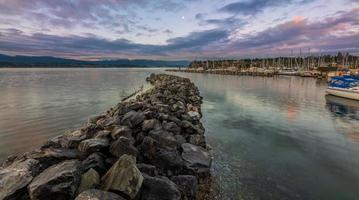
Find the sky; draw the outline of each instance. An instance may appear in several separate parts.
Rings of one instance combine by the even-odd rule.
[[[0,0],[0,54],[15,55],[51,56],[88,60],[115,59],[123,58],[140,59],[184,60],[234,58],[263,57],[298,55],[313,54],[317,55],[341,51],[359,54],[359,0]]]

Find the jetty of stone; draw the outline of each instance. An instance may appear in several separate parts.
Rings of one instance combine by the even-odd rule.
[[[188,79],[170,75],[160,74],[152,74],[147,79],[153,87],[131,99],[121,102],[103,114],[90,118],[86,124],[82,127],[51,139],[38,149],[21,155],[9,157],[2,165],[0,169],[0,200],[14,199],[49,200],[127,200],[131,199],[146,200],[161,200],[200,199],[203,185],[210,176],[210,168],[212,159],[210,149],[206,143],[204,135],[205,130],[200,121],[202,116],[201,109],[202,99],[196,86]]]

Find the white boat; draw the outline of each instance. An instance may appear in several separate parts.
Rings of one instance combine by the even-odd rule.
[[[359,101],[359,78],[355,77],[347,76],[343,76],[345,77],[333,77],[329,84],[329,85],[326,91],[328,94],[341,97],[350,99],[357,100]]]

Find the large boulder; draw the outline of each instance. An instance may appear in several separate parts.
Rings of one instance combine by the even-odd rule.
[[[101,187],[104,190],[118,191],[123,193],[134,199],[141,187],[143,181],[143,177],[141,173],[136,166],[136,158],[130,155],[123,155],[111,168],[102,178],[102,182]]]
[[[81,177],[81,181],[77,191],[77,195],[78,194],[84,191],[94,188],[98,186],[100,182],[100,178],[99,174],[95,170],[91,168],[91,169],[84,173]]]
[[[175,149],[161,148],[156,152],[155,159],[151,163],[163,169],[176,171],[180,171],[183,167],[184,163],[179,152]]]
[[[120,137],[120,138],[111,144],[110,149],[110,153],[115,156],[119,158],[120,157],[125,154],[131,155],[135,157],[137,156],[138,152],[136,148],[133,145],[131,140],[125,137]]]
[[[186,167],[191,170],[197,173],[208,173],[210,168],[212,159],[210,154],[203,148],[192,144],[186,143],[185,143],[181,145],[183,150],[182,155],[182,157],[185,162]]]
[[[142,163],[139,163],[138,162],[137,167],[141,172],[142,173],[152,176],[157,176],[158,174],[156,167],[152,165]]]
[[[160,124],[159,120],[155,119],[148,119],[150,120],[145,120],[143,123],[142,127],[142,131],[149,131],[155,129],[159,129],[161,128],[161,124]]]
[[[88,153],[98,152],[104,150],[109,147],[109,143],[108,139],[94,138],[92,139],[87,139],[81,142],[78,147],[79,151],[83,152]]]
[[[205,147],[206,145],[205,139],[204,135],[198,134],[193,134],[195,135],[190,135],[189,138],[189,143],[193,144],[193,145]]]
[[[181,191],[183,198],[182,196],[182,199],[186,199],[184,197],[187,197],[187,199],[195,199],[198,189],[198,182],[196,177],[191,175],[181,175],[177,176],[173,176],[171,179],[177,186],[180,191]]]
[[[114,193],[104,191],[95,189],[91,189],[86,191],[85,191],[78,195],[75,200],[125,200],[124,198]]]
[[[141,155],[145,157],[146,159],[151,160],[155,157],[157,149],[158,142],[154,139],[152,137],[146,136],[143,140],[140,146]]]
[[[165,147],[172,148],[177,148],[178,143],[177,142],[177,141],[173,135],[173,134],[167,131],[163,130],[152,130],[151,132],[150,130],[149,136],[158,141],[159,145],[162,147],[167,148]]]
[[[92,168],[102,175],[107,171],[107,169],[105,163],[105,156],[101,153],[97,152],[90,155],[84,160],[83,159],[82,164],[84,171],[87,171]]]
[[[74,196],[80,182],[81,176],[81,171],[80,162],[75,160],[71,160],[69,161],[65,161],[56,165],[50,167],[38,175],[34,179],[28,186],[28,190],[31,200],[48,200],[50,196],[50,198],[55,200],[66,199],[70,199],[74,198]]]
[[[166,177],[153,177],[145,175],[144,176],[145,178],[143,183],[141,195],[140,199],[143,200],[180,200],[181,196],[181,194],[176,185],[176,184],[171,181]]]
[[[98,131],[95,135],[94,138],[109,139],[109,137],[111,133],[111,131],[105,130],[100,130],[102,131]]]
[[[129,126],[117,126],[112,130],[111,135],[111,137],[115,140],[116,140],[121,137],[124,137],[131,138],[132,136],[133,131],[132,130]]]
[[[34,176],[38,173],[39,163],[37,160],[32,159],[28,159],[23,161],[16,161],[7,167],[0,170],[0,199],[4,200],[17,199],[23,196],[26,192],[26,186],[32,181]]]
[[[164,123],[163,126],[164,129],[175,134],[180,134],[181,132],[181,128],[174,122],[167,122],[169,123]]]
[[[39,161],[41,166],[40,166],[42,170],[47,168],[52,165],[56,164],[65,160],[77,159],[81,159],[84,158],[84,154],[76,149],[58,148],[46,148],[48,149],[37,150],[27,153],[26,156],[28,158],[34,159]]]
[[[138,125],[140,125],[145,119],[145,115],[141,112],[131,111],[127,113],[123,116],[121,123],[124,125],[126,125],[132,128]]]
[[[58,147],[56,146],[59,145],[64,148],[77,148],[78,144],[82,141],[88,138],[88,135],[83,130],[79,129],[80,130],[70,131],[69,131],[60,136],[58,136],[49,140],[47,144],[50,146],[54,147]]]

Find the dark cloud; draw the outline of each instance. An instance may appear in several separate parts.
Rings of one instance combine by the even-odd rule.
[[[170,39],[167,41],[168,45],[148,45],[135,43],[125,39],[111,40],[88,36],[90,37],[72,36],[65,37],[61,36],[49,35],[39,33],[31,35],[26,35],[19,31],[11,30],[2,30],[0,33],[0,52],[13,54],[17,53],[37,55],[42,55],[65,56],[68,54],[93,55],[93,54],[106,56],[107,52],[111,54],[141,56],[151,55],[164,56],[170,56],[182,52],[189,52],[197,50],[203,50],[209,45],[226,40],[228,33],[224,31],[216,30],[211,30],[199,32],[194,32],[185,37],[179,37]]]
[[[221,8],[220,11],[222,11],[234,14],[250,15],[254,15],[258,13],[263,11],[265,9],[270,7],[274,7],[283,6],[294,3],[301,4],[310,2],[313,0],[248,0],[246,1],[241,1],[229,4]]]

